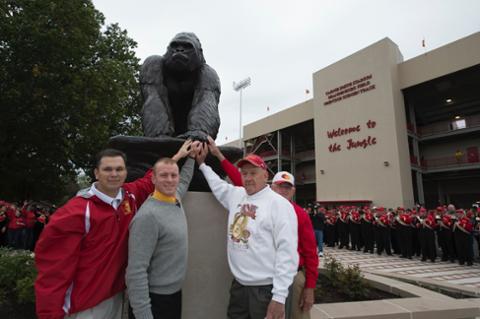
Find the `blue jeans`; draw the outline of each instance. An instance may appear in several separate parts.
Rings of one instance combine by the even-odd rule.
[[[319,253],[320,252],[323,252],[323,230],[317,230],[315,229],[314,231],[317,244]]]

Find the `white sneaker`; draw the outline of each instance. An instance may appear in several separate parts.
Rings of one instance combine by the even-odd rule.
[[[318,253],[319,257],[323,257],[324,256],[323,252],[319,252],[319,255]]]

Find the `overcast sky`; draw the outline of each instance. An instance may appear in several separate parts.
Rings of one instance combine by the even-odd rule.
[[[312,74],[321,69],[387,36],[399,46],[405,60],[469,35],[480,30],[480,0],[364,0],[242,0],[238,1],[220,0],[142,0],[130,1],[108,0],[93,0],[95,7],[105,15],[107,23],[118,23],[138,43],[137,56],[142,60],[151,55],[165,53],[167,45],[176,33],[184,31],[196,33],[201,42],[207,63],[216,70],[221,80],[222,88],[219,108],[222,122],[217,140],[219,145],[239,138],[239,93],[233,90],[232,83],[251,76],[251,86],[243,91],[243,124],[254,121],[306,100],[312,98]],[[421,46],[424,38],[426,47]]]

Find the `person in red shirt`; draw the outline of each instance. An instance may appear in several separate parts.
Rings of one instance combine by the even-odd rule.
[[[363,251],[364,253],[368,252],[372,254],[374,253],[374,224],[373,226],[374,217],[369,208],[365,206],[361,212],[361,234],[364,241],[364,247]]]
[[[88,189],[82,191],[55,212],[43,231],[35,248],[35,258],[38,274],[35,284],[36,310],[39,319],[79,319],[88,318],[121,319],[123,296],[125,288],[125,272],[127,264],[128,240],[128,227],[137,210],[154,190],[151,169],[143,177],[133,182],[124,184],[127,175],[125,154],[119,150],[108,149],[100,152],[97,156],[95,172],[96,182]],[[179,150],[189,149],[193,142],[187,140]]]
[[[26,223],[25,225],[25,219],[20,210],[16,205],[12,204],[7,210],[7,216],[9,221],[7,227],[7,238],[9,246],[15,249],[24,249],[24,235]]]
[[[358,208],[356,207],[352,207],[349,217],[349,231],[351,239],[351,249],[354,250],[360,251],[361,249],[361,216]]]
[[[4,202],[0,202],[0,247],[6,246],[7,242],[6,237],[7,228],[8,220],[6,212],[7,208]]]
[[[24,249],[29,250],[33,250],[34,231],[34,227],[36,220],[36,216],[33,210],[33,206],[32,208],[26,200],[22,208],[22,213],[25,220],[25,232],[24,245]]]
[[[377,255],[381,255],[385,249],[386,255],[392,255],[391,251],[390,230],[390,225],[391,221],[384,207],[375,208],[375,226],[376,224],[375,233],[375,239],[377,246]]]
[[[50,211],[49,208],[36,208],[38,209],[37,214],[37,216],[34,227],[34,234],[33,245],[35,249],[35,247],[37,242],[46,224],[48,223],[50,215]]]
[[[460,265],[464,265],[466,261],[468,266],[473,266],[473,250],[472,246],[473,242],[473,233],[474,221],[471,215],[461,209],[457,209],[456,213],[457,215],[457,219],[455,222],[453,227],[454,231],[454,239],[458,256],[458,261]]]
[[[427,213],[424,212],[420,217],[421,219],[420,229],[419,229],[421,241],[422,261],[426,261],[428,258],[431,262],[435,262],[436,256],[435,229],[436,230],[438,226],[435,217],[435,211],[430,211]]]
[[[291,288],[293,293],[288,297],[287,304],[291,303],[290,311],[285,311],[291,314],[290,319],[310,318],[310,310],[314,303],[314,292],[318,275],[318,258],[316,250],[316,243],[312,225],[308,214],[298,205],[291,200],[295,192],[294,182],[294,178],[289,172],[278,172],[274,177],[272,181],[272,190],[286,198],[291,202],[296,212],[298,223],[298,242],[299,264],[299,271],[295,277]],[[241,175],[237,168],[225,158],[211,137],[208,137],[208,145],[210,153],[219,160],[224,171],[235,186],[243,186]]]

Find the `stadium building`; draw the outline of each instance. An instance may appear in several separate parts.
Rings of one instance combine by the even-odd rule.
[[[469,206],[480,198],[480,32],[405,61],[397,45],[387,37],[313,74],[313,98],[272,115],[244,126],[243,140],[246,151],[261,155],[267,162],[272,174],[279,170],[289,170],[297,177],[297,202],[317,201],[327,204],[369,204],[390,207],[404,206],[409,208],[418,202],[432,208],[439,204],[452,203],[462,206]]]

